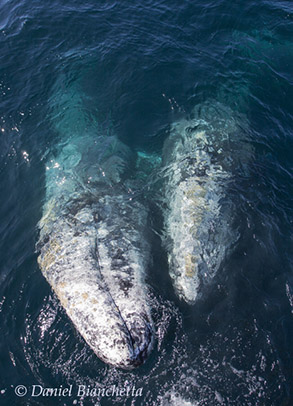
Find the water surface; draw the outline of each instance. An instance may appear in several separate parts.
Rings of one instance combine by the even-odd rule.
[[[293,400],[292,390],[293,308],[292,246],[293,60],[293,7],[290,1],[181,1],[78,1],[2,0],[0,7],[0,96],[0,183],[1,191],[0,214],[0,236],[1,404],[38,405],[198,405],[290,405]],[[237,209],[235,224],[239,237],[234,251],[193,306],[185,305],[176,298],[168,273],[167,258],[160,241],[161,217],[155,201],[152,208],[152,259],[148,279],[157,305],[154,314],[157,332],[156,345],[147,363],[132,372],[125,372],[103,364],[87,346],[72,325],[38,268],[35,246],[38,237],[37,224],[40,219],[45,196],[45,161],[60,138],[52,108],[59,101],[53,98],[57,83],[60,94],[77,81],[88,98],[85,106],[104,132],[114,133],[134,150],[160,155],[170,124],[188,115],[197,104],[214,100],[245,116],[249,125],[247,131],[254,154],[250,164],[238,167],[227,193]],[[77,397],[78,384],[91,387],[132,386],[143,389],[142,396],[99,398],[95,396]],[[71,397],[30,397],[31,389],[36,383],[45,387],[74,386]],[[28,386],[29,393],[22,398],[15,395],[14,388],[20,384]],[[73,116],[68,128],[78,128]],[[156,197],[147,195],[151,203]]]

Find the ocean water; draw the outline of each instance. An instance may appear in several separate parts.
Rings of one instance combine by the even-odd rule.
[[[293,404],[293,273],[292,231],[293,81],[293,5],[288,1],[178,1],[79,1],[1,0],[0,5],[0,191],[0,320],[1,326],[0,405],[76,405],[177,406],[230,405],[288,406]],[[130,372],[119,370],[100,361],[79,335],[39,270],[36,249],[38,226],[45,197],[46,158],[60,141],[60,127],[81,132],[85,124],[76,119],[75,110],[81,107],[71,98],[72,117],[62,121],[62,97],[76,82],[86,96],[82,107],[99,126],[99,131],[113,134],[143,156],[160,157],[172,124],[185,118],[199,105],[218,103],[243,117],[243,125],[252,155],[234,171],[227,193],[237,210],[233,222],[238,238],[233,251],[193,305],[184,304],[175,294],[168,271],[167,254],[161,241],[162,215],[155,187],[146,194],[151,210],[150,224],[152,255],[147,278],[155,303],[154,316],[156,339],[154,349],[145,364]],[[109,396],[92,392],[78,393],[79,384],[88,388],[133,388],[142,390],[128,396],[115,393]],[[32,396],[33,385],[51,388],[71,388],[71,395]],[[156,176],[154,166],[147,175],[147,183]]]

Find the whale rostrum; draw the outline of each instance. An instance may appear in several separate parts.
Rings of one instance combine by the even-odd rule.
[[[152,348],[154,334],[145,276],[150,250],[146,235],[147,219],[147,209],[137,198],[133,198],[123,181],[124,177],[133,158],[129,149],[114,136],[90,136],[86,134],[61,142],[57,149],[57,153],[48,160],[46,174],[46,200],[39,225],[40,235],[38,244],[39,252],[38,262],[43,273],[77,330],[100,359],[107,363],[120,368],[129,369],[139,365],[145,360]]]

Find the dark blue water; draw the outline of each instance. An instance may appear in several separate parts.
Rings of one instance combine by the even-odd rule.
[[[6,405],[178,405],[288,406],[293,404],[293,315],[292,161],[293,151],[293,7],[291,1],[178,1],[80,1],[0,0],[0,191],[0,284],[1,358],[0,405]],[[54,86],[66,87],[78,81],[88,98],[87,107],[105,131],[111,131],[132,148],[160,154],[170,124],[189,113],[195,105],[213,99],[246,116],[253,159],[237,171],[229,187],[229,194],[237,209],[235,224],[240,237],[232,254],[193,307],[185,305],[176,298],[169,278],[166,256],[160,241],[160,216],[154,203],[152,264],[149,270],[148,282],[158,303],[154,316],[157,332],[156,346],[146,364],[131,372],[125,372],[103,364],[88,347],[72,325],[38,268],[35,246],[38,236],[37,224],[41,216],[45,192],[45,156],[53,149],[59,137],[49,108]],[[142,389],[142,396],[77,397],[78,385],[107,387],[131,385]],[[31,397],[32,384],[51,388],[72,386],[72,396]],[[15,395],[16,385],[25,385],[29,392],[21,398]]]

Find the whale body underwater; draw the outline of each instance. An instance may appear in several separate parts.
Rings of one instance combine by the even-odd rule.
[[[135,154],[114,135],[102,135],[86,124],[83,118],[71,136],[64,129],[72,118],[72,112],[66,107],[66,114],[56,127],[62,138],[46,163],[46,194],[42,217],[39,223],[38,262],[41,270],[74,325],[86,342],[101,360],[113,366],[125,369],[131,369],[143,363],[152,350],[155,332],[151,314],[151,302],[149,289],[146,283],[146,272],[151,254],[148,236],[148,211],[145,203],[132,194],[127,178],[131,164],[135,165]],[[213,120],[216,111],[205,108],[205,121],[195,108],[193,118],[183,119],[173,124],[163,149],[163,163],[158,171],[159,175],[163,173],[164,195],[168,207],[164,214],[165,231],[168,236],[165,248],[168,254],[169,270],[175,290],[179,297],[191,305],[196,299],[201,279],[207,273],[212,274],[216,272],[236,237],[226,214],[221,211],[221,197],[224,193],[223,180],[229,178],[230,160],[223,159],[225,147],[231,152],[233,143],[230,134],[235,132],[235,121],[230,119],[218,108],[223,117]],[[68,94],[68,101],[73,96]]]

